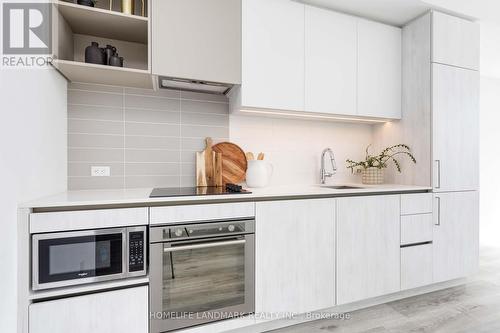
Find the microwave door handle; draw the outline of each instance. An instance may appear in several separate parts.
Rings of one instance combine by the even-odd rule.
[[[201,244],[196,244],[181,246],[167,247],[162,250],[166,253],[186,250],[197,249],[210,248],[224,246],[243,244],[245,244],[246,240],[244,239],[240,239],[242,240],[238,240],[226,241],[209,243]]]

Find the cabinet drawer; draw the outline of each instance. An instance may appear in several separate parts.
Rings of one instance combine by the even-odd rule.
[[[401,245],[413,244],[425,242],[432,241],[433,237],[433,221],[432,214],[420,214],[414,215],[401,216]]]
[[[428,213],[432,213],[433,204],[433,200],[432,193],[422,193],[418,194],[405,194],[401,195],[401,215],[421,214]]]
[[[255,203],[251,202],[252,203],[231,203],[217,204],[195,205],[179,206],[157,207],[151,207],[150,224],[165,224],[183,222],[214,220],[225,219],[242,218],[255,217]]]
[[[57,300],[35,303],[29,306],[29,333],[85,333],[89,332],[98,333],[118,332],[125,333],[148,333],[148,286],[141,286],[132,288],[66,298]]]
[[[433,259],[432,244],[426,244],[424,245],[406,247],[401,249],[401,290],[410,289],[431,284],[433,279]]]
[[[91,229],[129,226],[140,225],[148,225],[148,207],[141,207],[139,208],[107,209],[95,210],[58,212],[38,213],[30,214],[30,233],[37,233],[63,231]]]

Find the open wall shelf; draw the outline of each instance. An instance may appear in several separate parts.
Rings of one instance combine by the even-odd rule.
[[[60,60],[54,60],[53,66],[63,74],[66,78],[72,82],[81,82],[120,86],[134,87],[148,89],[153,89],[152,77],[150,71],[137,69],[116,67],[92,64],[74,61]]]
[[[148,18],[135,15],[130,15],[108,10],[98,8],[83,6],[63,1],[57,1],[56,4],[61,15],[75,34],[81,34],[132,42],[148,44]]]
[[[150,22],[148,17],[124,14],[118,11],[101,8],[88,7],[65,1],[56,0],[53,8],[54,58],[53,66],[70,81],[133,87],[153,89],[150,60]],[[119,55],[124,58],[124,67],[115,67],[97,64],[85,63],[85,50],[93,42],[97,42],[101,48],[109,44],[115,46]],[[149,2],[146,0],[146,8],[149,12]],[[114,1],[115,9],[118,1]],[[100,7],[107,4],[99,3]]]

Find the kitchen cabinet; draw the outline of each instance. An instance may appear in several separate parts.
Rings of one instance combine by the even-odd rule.
[[[474,190],[478,189],[479,183],[479,72],[438,64],[432,64],[432,71],[433,75],[432,94],[433,143],[432,145],[434,165],[433,171],[435,192]]]
[[[357,21],[354,17],[337,13],[332,11],[311,6],[305,6],[305,111],[333,114],[356,115],[356,90],[357,26]]]
[[[344,304],[400,291],[400,195],[385,195],[383,196],[374,196],[341,198],[337,199],[337,255],[337,304]]]
[[[119,332],[126,333],[148,333],[148,286],[141,286],[132,288],[92,294],[36,303],[29,305],[29,333],[86,333],[90,332],[97,333]]]
[[[270,313],[287,312],[302,313],[335,306],[335,199],[311,199],[303,200],[257,202],[256,210],[256,313]]]
[[[406,215],[421,214],[432,213],[433,205],[433,197],[432,193],[415,193],[411,194],[401,194],[401,215]]]
[[[479,251],[479,193],[476,191],[468,192],[455,192],[435,194],[434,224],[433,259],[433,282],[439,282],[467,276],[473,273],[478,269]]]
[[[91,210],[69,211],[38,213],[30,213],[30,233],[41,233],[63,231],[108,228],[146,225],[149,223],[148,208],[144,207],[138,207],[134,208],[101,209]]]
[[[150,225],[166,224],[201,221],[218,220],[247,218],[251,218],[255,216],[255,204],[252,202],[242,202],[238,203],[203,204],[196,205],[176,206],[152,207],[150,209]]]
[[[231,91],[229,95],[232,112],[268,112],[278,113],[284,116],[312,116],[325,115],[393,119],[401,119],[401,29],[383,24],[288,0],[242,0],[242,84]]]
[[[427,214],[423,214],[407,215],[401,216],[401,245],[415,244],[420,243],[432,241],[433,237],[433,217],[431,213]]]
[[[302,111],[304,107],[304,5],[290,0],[242,0],[242,72],[241,105],[247,107]]]
[[[432,14],[432,62],[460,67],[468,69],[479,70],[479,37],[480,31],[479,24],[461,18],[434,11]]]
[[[241,1],[229,0],[152,0],[151,36],[152,42],[152,73],[156,75],[197,80],[237,84],[241,83]]]
[[[415,246],[405,247],[401,249],[401,290],[405,290],[419,287],[432,284],[433,278],[433,245],[431,243]]]
[[[391,171],[391,178],[402,183],[433,186],[435,192],[478,190],[479,171],[478,167],[479,105],[479,74],[475,67],[452,60],[464,57],[471,58],[470,52],[479,48],[479,38],[477,34],[464,31],[477,28],[477,24],[472,22],[440,13],[434,11],[414,20],[403,28],[404,79],[403,84],[403,118],[392,126],[377,126],[378,145],[384,145],[396,142],[403,142],[412,147],[419,165],[424,167],[413,168],[403,176],[398,175],[396,171]]]
[[[402,61],[401,46],[401,40],[402,34],[400,28],[390,26],[366,20],[359,19],[358,24],[357,91],[358,115],[363,116],[399,119],[401,118],[401,65]]]

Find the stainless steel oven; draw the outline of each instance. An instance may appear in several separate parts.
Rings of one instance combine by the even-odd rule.
[[[254,220],[231,220],[150,227],[150,327],[152,333],[163,332],[230,318],[254,312],[255,303],[254,290]]]
[[[146,275],[146,226],[91,230],[37,234],[32,235],[32,290],[39,290],[111,280]]]

